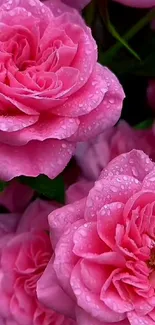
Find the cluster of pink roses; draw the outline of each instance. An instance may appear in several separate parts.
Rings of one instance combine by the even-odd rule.
[[[1,24],[0,47],[0,180],[12,181],[0,195],[0,218],[0,325],[146,325],[155,325],[155,151],[154,147],[155,133],[155,126],[146,131],[134,130],[123,119],[115,126],[120,117],[124,96],[124,92],[116,76],[108,69],[97,62],[98,52],[96,42],[81,16],[80,11],[91,1],[87,0],[0,0],[0,20]],[[66,190],[66,201],[64,205],[38,198],[32,189],[18,182],[15,177],[22,175],[35,177],[42,173],[53,179],[64,169],[73,155],[81,169],[81,178]],[[126,5],[152,8],[155,4],[155,0],[114,0]],[[155,109],[155,82],[151,80],[148,89],[148,100],[151,107]]]
[[[75,191],[76,184],[69,189],[67,194],[68,204],[61,206],[54,202],[43,201],[39,199],[32,200],[34,193],[25,186],[14,182],[5,190],[0,199],[2,205],[8,208],[8,214],[0,213],[0,325],[106,325],[110,324],[121,325],[154,324],[155,320],[155,227],[155,164],[143,151],[133,150],[128,153],[121,154],[112,160],[104,169],[96,182],[83,187],[83,195],[78,200]],[[16,198],[23,192],[22,204]],[[72,192],[74,192],[74,201]]]

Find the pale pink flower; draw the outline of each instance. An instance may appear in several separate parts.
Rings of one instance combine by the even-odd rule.
[[[68,295],[64,303],[69,315],[73,314],[73,305],[71,310],[71,298],[74,305],[75,316],[78,325],[106,325],[111,324],[125,325],[129,324],[134,325],[153,325],[155,321],[155,163],[150,160],[148,156],[141,151],[134,150],[129,153],[121,155],[111,161],[101,174],[100,178],[95,184],[86,198],[53,211],[49,216],[49,223],[51,228],[52,240],[55,250],[55,258],[49,264],[43,275],[38,282],[37,291],[39,300],[47,306],[61,312],[61,306],[55,298],[55,292],[62,290]]]
[[[150,106],[154,111],[155,109],[155,80],[150,80],[149,83],[147,90],[147,91],[148,102]]]
[[[96,180],[99,176],[101,171],[109,162],[111,160],[117,156],[122,153],[128,152],[133,149],[138,149],[142,150],[150,156],[155,161],[155,151],[154,146],[155,136],[151,130],[137,130],[129,126],[126,122],[122,120],[117,126],[109,129],[104,132],[98,136],[93,140],[81,143],[78,144],[75,155],[77,161],[83,173],[88,179],[92,180]]]
[[[21,218],[16,233],[11,234],[3,237],[3,246],[0,241],[0,311],[0,319],[2,318],[4,325],[74,325],[75,322],[51,310],[49,310],[40,303],[39,302],[36,295],[36,290],[37,282],[47,265],[52,256],[53,252],[48,232],[48,226],[47,219],[48,213],[57,207],[57,205],[50,202],[41,201],[39,199],[30,204],[30,205]]]
[[[8,180],[19,175],[36,176],[42,173],[53,178],[61,172],[71,158],[77,141],[84,140],[94,136],[115,123],[120,116],[124,94],[123,90],[116,77],[106,68],[97,63],[97,47],[90,30],[85,24],[78,11],[56,0],[42,2],[38,0],[0,0],[0,19],[1,25],[0,48],[1,63],[0,76],[0,107],[1,111],[0,118],[0,179]]]
[[[142,8],[150,8],[155,6],[155,0],[113,0],[116,1],[124,5],[133,7]]]

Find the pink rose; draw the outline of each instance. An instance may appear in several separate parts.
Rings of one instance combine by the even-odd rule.
[[[150,80],[149,83],[147,90],[147,95],[149,104],[152,109],[155,110],[155,80]]]
[[[39,300],[47,306],[61,312],[59,301],[55,302],[55,291],[63,290],[69,297],[65,301],[66,307],[72,298],[74,309],[78,325],[106,325],[110,324],[121,325],[151,325],[155,324],[155,164],[141,151],[134,150],[129,153],[121,155],[111,161],[91,190],[86,198],[53,211],[48,218],[51,229],[52,240],[55,250],[55,258],[51,262],[38,282],[37,291]],[[56,277],[54,288],[52,279]],[[68,307],[68,316],[72,312]]]
[[[97,47],[90,30],[85,24],[77,11],[58,1],[47,1],[43,3],[38,0],[0,0],[0,7],[1,34],[0,41],[1,66],[0,73],[0,105],[1,109],[0,124],[0,178],[6,180],[22,174],[32,176],[36,176],[41,173],[53,178],[61,172],[71,158],[76,142],[87,139],[94,136],[115,123],[120,115],[124,93],[116,77],[106,68],[97,63]]]
[[[44,307],[38,300],[36,294],[36,288],[38,280],[42,274],[51,258],[53,251],[48,233],[47,216],[49,212],[53,210],[56,206],[49,202],[45,202],[40,200],[36,200],[30,205],[21,218],[21,220],[18,226],[17,232],[7,237],[7,241],[0,246],[1,257],[0,262],[0,319],[2,318],[5,325],[75,325],[75,322],[55,312]]]
[[[152,130],[137,130],[130,127],[126,122],[122,120],[117,126],[105,131],[93,140],[87,142],[79,143],[76,150],[75,156],[78,163],[83,173],[88,179],[92,180],[96,180],[99,176],[101,171],[109,162],[111,160],[119,155],[119,154],[127,152],[133,149],[138,149],[142,150],[146,153],[155,161],[155,152],[154,145],[155,137]]]
[[[140,8],[150,8],[155,6],[155,0],[113,0],[116,1],[127,6],[135,7]]]

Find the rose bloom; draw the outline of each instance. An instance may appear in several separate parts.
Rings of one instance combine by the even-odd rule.
[[[72,310],[69,306],[71,298],[74,305],[75,316],[78,325],[106,325],[110,324],[121,325],[155,325],[155,163],[150,160],[148,156],[141,151],[134,150],[129,153],[123,154],[112,160],[103,171],[86,198],[65,206],[52,212],[49,216],[49,222],[51,229],[51,238],[55,251],[54,261],[51,260],[47,268],[38,282],[37,289],[38,299],[50,308],[61,311],[59,300],[55,304],[55,292],[63,289],[68,296],[64,303],[68,309],[68,316]],[[53,278],[55,279],[53,288]]]
[[[131,151],[133,149],[138,149],[142,150],[146,153],[155,161],[155,152],[154,145],[155,137],[153,129],[145,130],[137,130],[129,126],[125,121],[121,120],[118,125],[107,130],[98,136],[94,139],[86,142],[79,143],[76,150],[75,155],[77,162],[81,168],[84,176],[91,180],[96,180],[99,176],[101,171],[109,162],[111,160],[119,155],[119,154]]]
[[[16,232],[12,233],[0,239],[0,324],[7,325],[75,325],[74,321],[44,307],[38,300],[36,294],[36,290],[37,280],[39,279],[47,265],[53,253],[52,247],[48,233],[48,228],[47,215],[58,206],[50,202],[42,201],[38,199],[29,206],[21,217]]]
[[[90,30],[85,24],[78,11],[58,1],[48,1],[42,2],[38,0],[0,0],[0,20],[1,24],[0,47],[1,64],[0,69],[0,159],[1,163],[0,172],[0,179],[8,180],[21,174],[33,176],[43,173],[53,178],[61,172],[71,158],[77,141],[87,139],[94,136],[117,121],[120,115],[124,93],[116,77],[106,68],[97,63],[97,47]]]

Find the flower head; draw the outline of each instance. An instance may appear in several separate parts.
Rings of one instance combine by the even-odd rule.
[[[57,282],[57,286],[63,288],[69,299],[73,299],[75,313],[78,325],[91,324],[95,325],[112,323],[120,325],[125,324],[144,324],[153,325],[155,320],[155,193],[155,164],[141,151],[134,150],[127,154],[123,154],[111,161],[101,174],[100,178],[95,184],[86,198],[54,211],[49,216],[53,244],[55,249],[55,258],[38,282],[37,292],[40,301],[48,302],[48,307],[52,306],[53,290],[49,293],[45,286],[47,282],[50,287],[49,272],[54,272]],[[59,301],[56,307],[60,310]]]

